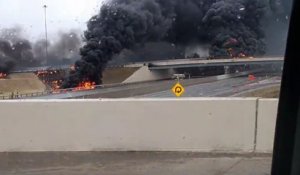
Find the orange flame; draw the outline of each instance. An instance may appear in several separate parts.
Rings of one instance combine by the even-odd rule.
[[[80,84],[75,88],[74,89],[73,91],[89,90],[92,90],[96,88],[96,83],[95,82],[87,81],[85,82],[78,83]]]

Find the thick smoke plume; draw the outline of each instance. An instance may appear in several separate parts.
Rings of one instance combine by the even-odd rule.
[[[35,43],[33,48],[35,56],[42,59],[42,63],[48,65],[73,64],[75,61],[80,59],[79,52],[79,50],[82,45],[82,40],[76,31],[71,31],[67,33],[60,32],[57,37],[58,38],[56,41],[49,43],[48,41],[48,55],[46,60],[45,55],[46,40],[40,40]]]
[[[82,59],[75,64],[75,70],[65,82],[64,87],[74,87],[83,81],[91,81],[101,85],[102,72],[109,61],[116,55],[125,50],[132,50],[138,46],[142,46],[150,42],[167,42],[176,46],[182,46],[197,43],[209,45],[209,55],[216,58],[243,55],[254,56],[261,55],[265,53],[264,33],[261,26],[261,21],[266,11],[267,5],[267,1],[261,0],[109,0],[101,8],[99,13],[90,19],[87,26],[88,28],[84,35],[86,40],[86,45],[80,51]]]
[[[0,73],[9,73],[13,68],[18,67],[32,67],[44,65],[70,64],[80,58],[78,53],[81,46],[81,39],[75,31],[71,31],[67,33],[60,33],[57,40],[48,44],[48,49],[49,51],[47,60],[45,54],[46,40],[39,40],[35,42],[32,42],[25,38],[21,27],[14,27],[16,28],[4,29],[0,30]]]
[[[31,43],[27,40],[22,37],[22,33],[21,28],[17,27],[16,28],[8,29],[3,29],[0,34],[0,72],[4,73],[8,73],[17,63],[20,64],[28,66],[32,65],[36,62],[33,55]]]

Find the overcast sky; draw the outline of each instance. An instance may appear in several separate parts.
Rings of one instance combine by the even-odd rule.
[[[91,16],[97,13],[101,5],[103,0],[0,0],[0,29],[12,27],[17,26],[21,26],[24,30],[28,37],[34,40],[44,36],[44,10],[43,5],[47,4],[48,28],[50,37],[59,31],[66,31],[72,29],[78,29],[82,31],[86,28],[86,23]]]

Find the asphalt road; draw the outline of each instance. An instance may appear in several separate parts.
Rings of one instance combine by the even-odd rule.
[[[280,83],[280,77],[270,77],[268,78],[260,76],[262,77],[258,77],[256,81],[249,81],[247,77],[243,77],[227,78],[217,81],[215,77],[203,78],[190,79],[180,80],[181,84],[185,87],[185,92],[182,97],[226,97],[234,95],[244,91],[249,91],[249,90]],[[33,99],[49,99],[92,98],[128,98],[132,97],[137,98],[146,98],[150,97],[153,98],[176,97],[171,91],[172,87],[177,83],[175,80],[166,80],[164,81],[159,81],[142,83],[132,84],[127,84],[113,87],[109,87],[86,91],[69,92],[60,94],[55,94],[47,96],[35,97]]]
[[[227,155],[207,153],[165,152],[88,152],[58,153],[52,152],[54,153],[0,153],[0,174],[3,175],[185,175],[183,174],[192,175],[269,175],[271,170],[271,155]]]
[[[34,97],[30,99],[56,99],[79,98],[125,98],[132,97],[159,92],[167,90],[172,88],[172,86],[177,82],[174,80],[165,80],[163,81],[158,81],[141,83],[131,84],[126,84],[118,86],[102,88],[88,91],[84,91],[70,92],[58,94],[53,94],[46,96]],[[183,85],[188,86],[205,83],[214,82],[215,78],[213,77],[209,77],[211,78],[204,78],[188,79],[182,80]]]
[[[186,87],[185,92],[182,96],[183,97],[225,97],[232,96],[239,93],[246,91],[258,89],[265,87],[267,87],[273,85],[280,84],[280,77],[265,78],[261,77],[256,81],[249,81],[248,78],[244,77],[240,77],[236,78],[233,78],[214,82],[195,85]],[[168,97],[169,98],[173,97],[175,98],[174,94],[169,90],[165,91],[144,95],[138,97],[145,98],[164,98]]]

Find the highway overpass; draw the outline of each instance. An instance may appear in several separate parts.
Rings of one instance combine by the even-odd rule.
[[[230,59],[226,59],[206,60],[189,59],[183,60],[175,60],[159,61],[151,63],[148,64],[149,69],[152,70],[173,69],[183,68],[202,67],[207,67],[228,66],[233,66],[254,65],[275,64],[283,64],[283,58],[277,57],[273,57],[275,58],[246,58]]]
[[[268,64],[282,64],[283,62],[283,58],[281,57],[264,57],[262,58],[248,58],[226,59],[205,60],[201,59],[181,59],[165,60],[161,60],[149,62],[140,62],[130,63],[122,65],[108,65],[108,68],[129,67],[137,67],[148,66],[150,70],[168,69],[181,68],[198,67],[221,66],[230,66],[243,65],[248,64],[246,65]],[[13,71],[13,72],[17,73],[24,72],[33,72],[45,70],[68,70],[73,65],[59,65],[57,66],[45,66],[35,67],[23,68],[19,68]]]

